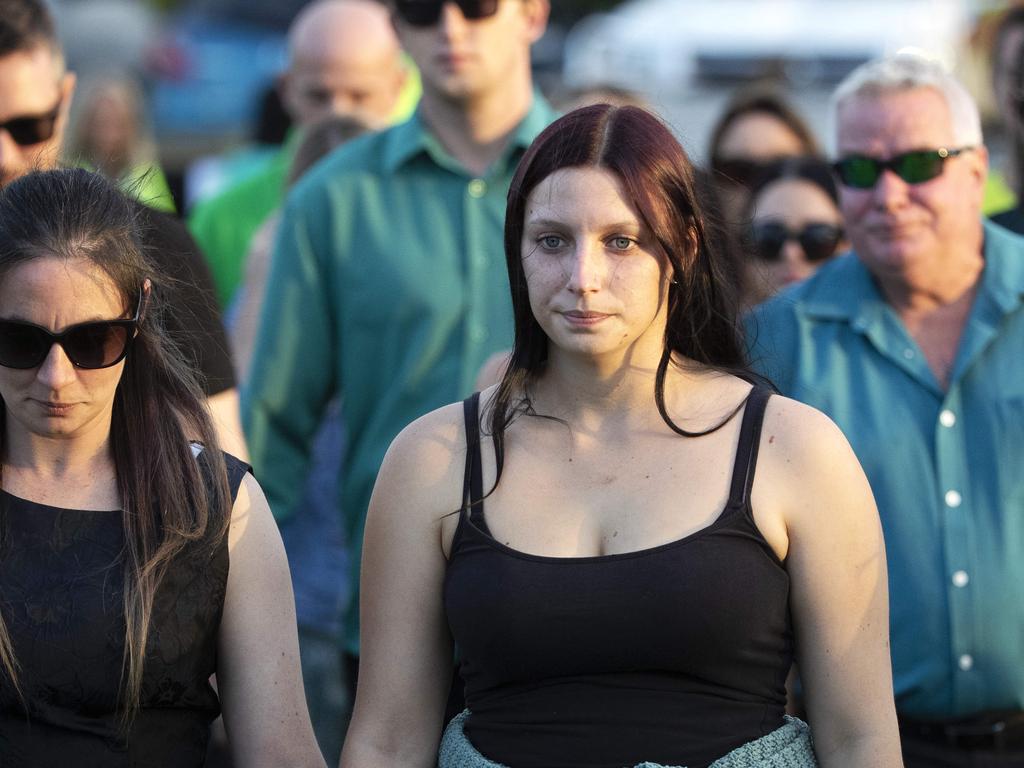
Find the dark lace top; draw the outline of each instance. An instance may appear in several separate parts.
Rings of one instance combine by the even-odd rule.
[[[211,539],[191,543],[171,567],[156,594],[144,670],[141,707],[127,735],[119,725],[118,701],[121,687],[125,630],[123,603],[123,527],[120,511],[99,512],[56,508],[21,499],[0,490],[0,521],[4,527],[0,556],[0,610],[12,641],[24,703],[5,676],[0,681],[0,766],[40,768],[74,766],[78,768],[132,766],[166,768],[204,765],[210,724],[220,713],[218,697],[208,681],[217,666],[216,644],[229,564],[226,537],[218,542]],[[232,457],[225,456],[233,499],[248,467]]]

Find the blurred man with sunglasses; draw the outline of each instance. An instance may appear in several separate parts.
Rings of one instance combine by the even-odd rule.
[[[47,33],[49,16],[43,7],[35,8],[36,3],[4,2],[0,8],[5,14],[10,5],[10,16],[0,20],[0,186],[5,185],[31,170],[52,167],[57,163],[75,82],[74,74],[66,71],[63,58],[54,36]]]
[[[363,526],[372,487],[387,447],[400,430],[427,411],[469,395],[478,369],[491,353],[510,346],[512,318],[502,242],[505,197],[516,163],[531,141],[555,116],[532,88],[530,46],[545,32],[549,0],[395,0],[390,7],[400,42],[422,73],[420,108],[408,122],[342,146],[300,181],[286,202],[243,405],[253,459],[277,517],[292,516],[310,461],[310,445],[327,401],[339,394],[350,443],[341,473],[340,507],[353,555],[345,641],[351,679],[358,657],[358,577]]]
[[[0,187],[31,171],[51,169],[58,164],[75,84],[75,74],[67,72],[52,18],[43,0],[0,0]],[[145,246],[157,265],[176,281],[168,327],[184,353],[192,358],[200,371],[225,449],[244,456],[237,393],[225,335],[213,300],[212,283],[201,255],[181,223],[139,204],[138,211]]]
[[[841,208],[854,252],[828,263],[810,279],[755,310],[747,325],[755,363],[787,394],[824,410],[843,428],[869,477],[881,514],[887,547],[894,682],[907,767],[1024,766],[1024,259],[1024,240],[981,218],[987,163],[977,108],[964,88],[934,61],[902,56],[863,65],[839,86],[833,98]]]

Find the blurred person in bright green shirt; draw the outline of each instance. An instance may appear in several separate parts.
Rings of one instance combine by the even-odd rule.
[[[165,176],[158,162],[156,147],[145,124],[143,95],[138,85],[126,77],[107,77],[97,80],[85,88],[77,109],[73,114],[71,138],[67,153],[71,161],[101,173],[116,184],[123,191],[151,208],[168,213],[176,213],[176,207]]]
[[[207,256],[221,306],[226,308],[241,283],[247,251],[258,228],[283,201],[287,174],[304,127],[330,114],[351,118],[377,128],[409,118],[416,105],[420,89],[418,75],[401,51],[385,6],[374,0],[318,0],[302,9],[289,30],[289,64],[279,83],[283,103],[295,126],[283,146],[254,171],[208,200],[199,202],[189,216],[189,228]]]

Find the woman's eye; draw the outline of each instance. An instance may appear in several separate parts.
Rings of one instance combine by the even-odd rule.
[[[563,241],[561,237],[554,235],[547,235],[540,238],[540,245],[546,249],[551,250],[556,249],[562,245]]]
[[[618,236],[609,240],[609,245],[616,250],[627,250],[632,246],[634,241],[630,238],[623,236]]]

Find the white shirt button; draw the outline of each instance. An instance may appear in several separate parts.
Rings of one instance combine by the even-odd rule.
[[[973,657],[969,654],[964,654],[959,657],[958,662],[959,667],[963,671],[970,671],[973,667]]]
[[[962,588],[966,586],[969,582],[969,576],[967,572],[962,570],[957,570],[952,575],[952,582],[955,587]]]
[[[479,198],[483,197],[487,190],[487,183],[482,179],[477,178],[470,181],[468,187],[468,191],[471,197],[475,198]]]
[[[906,348],[903,352],[904,359],[910,360],[914,358],[915,354],[914,350],[910,348]]]
[[[951,410],[945,409],[940,412],[939,419],[940,424],[944,427],[950,428],[954,426],[956,422],[956,415]]]
[[[944,499],[947,506],[951,508],[956,508],[960,506],[962,502],[961,494],[955,490],[950,490],[946,492]]]

